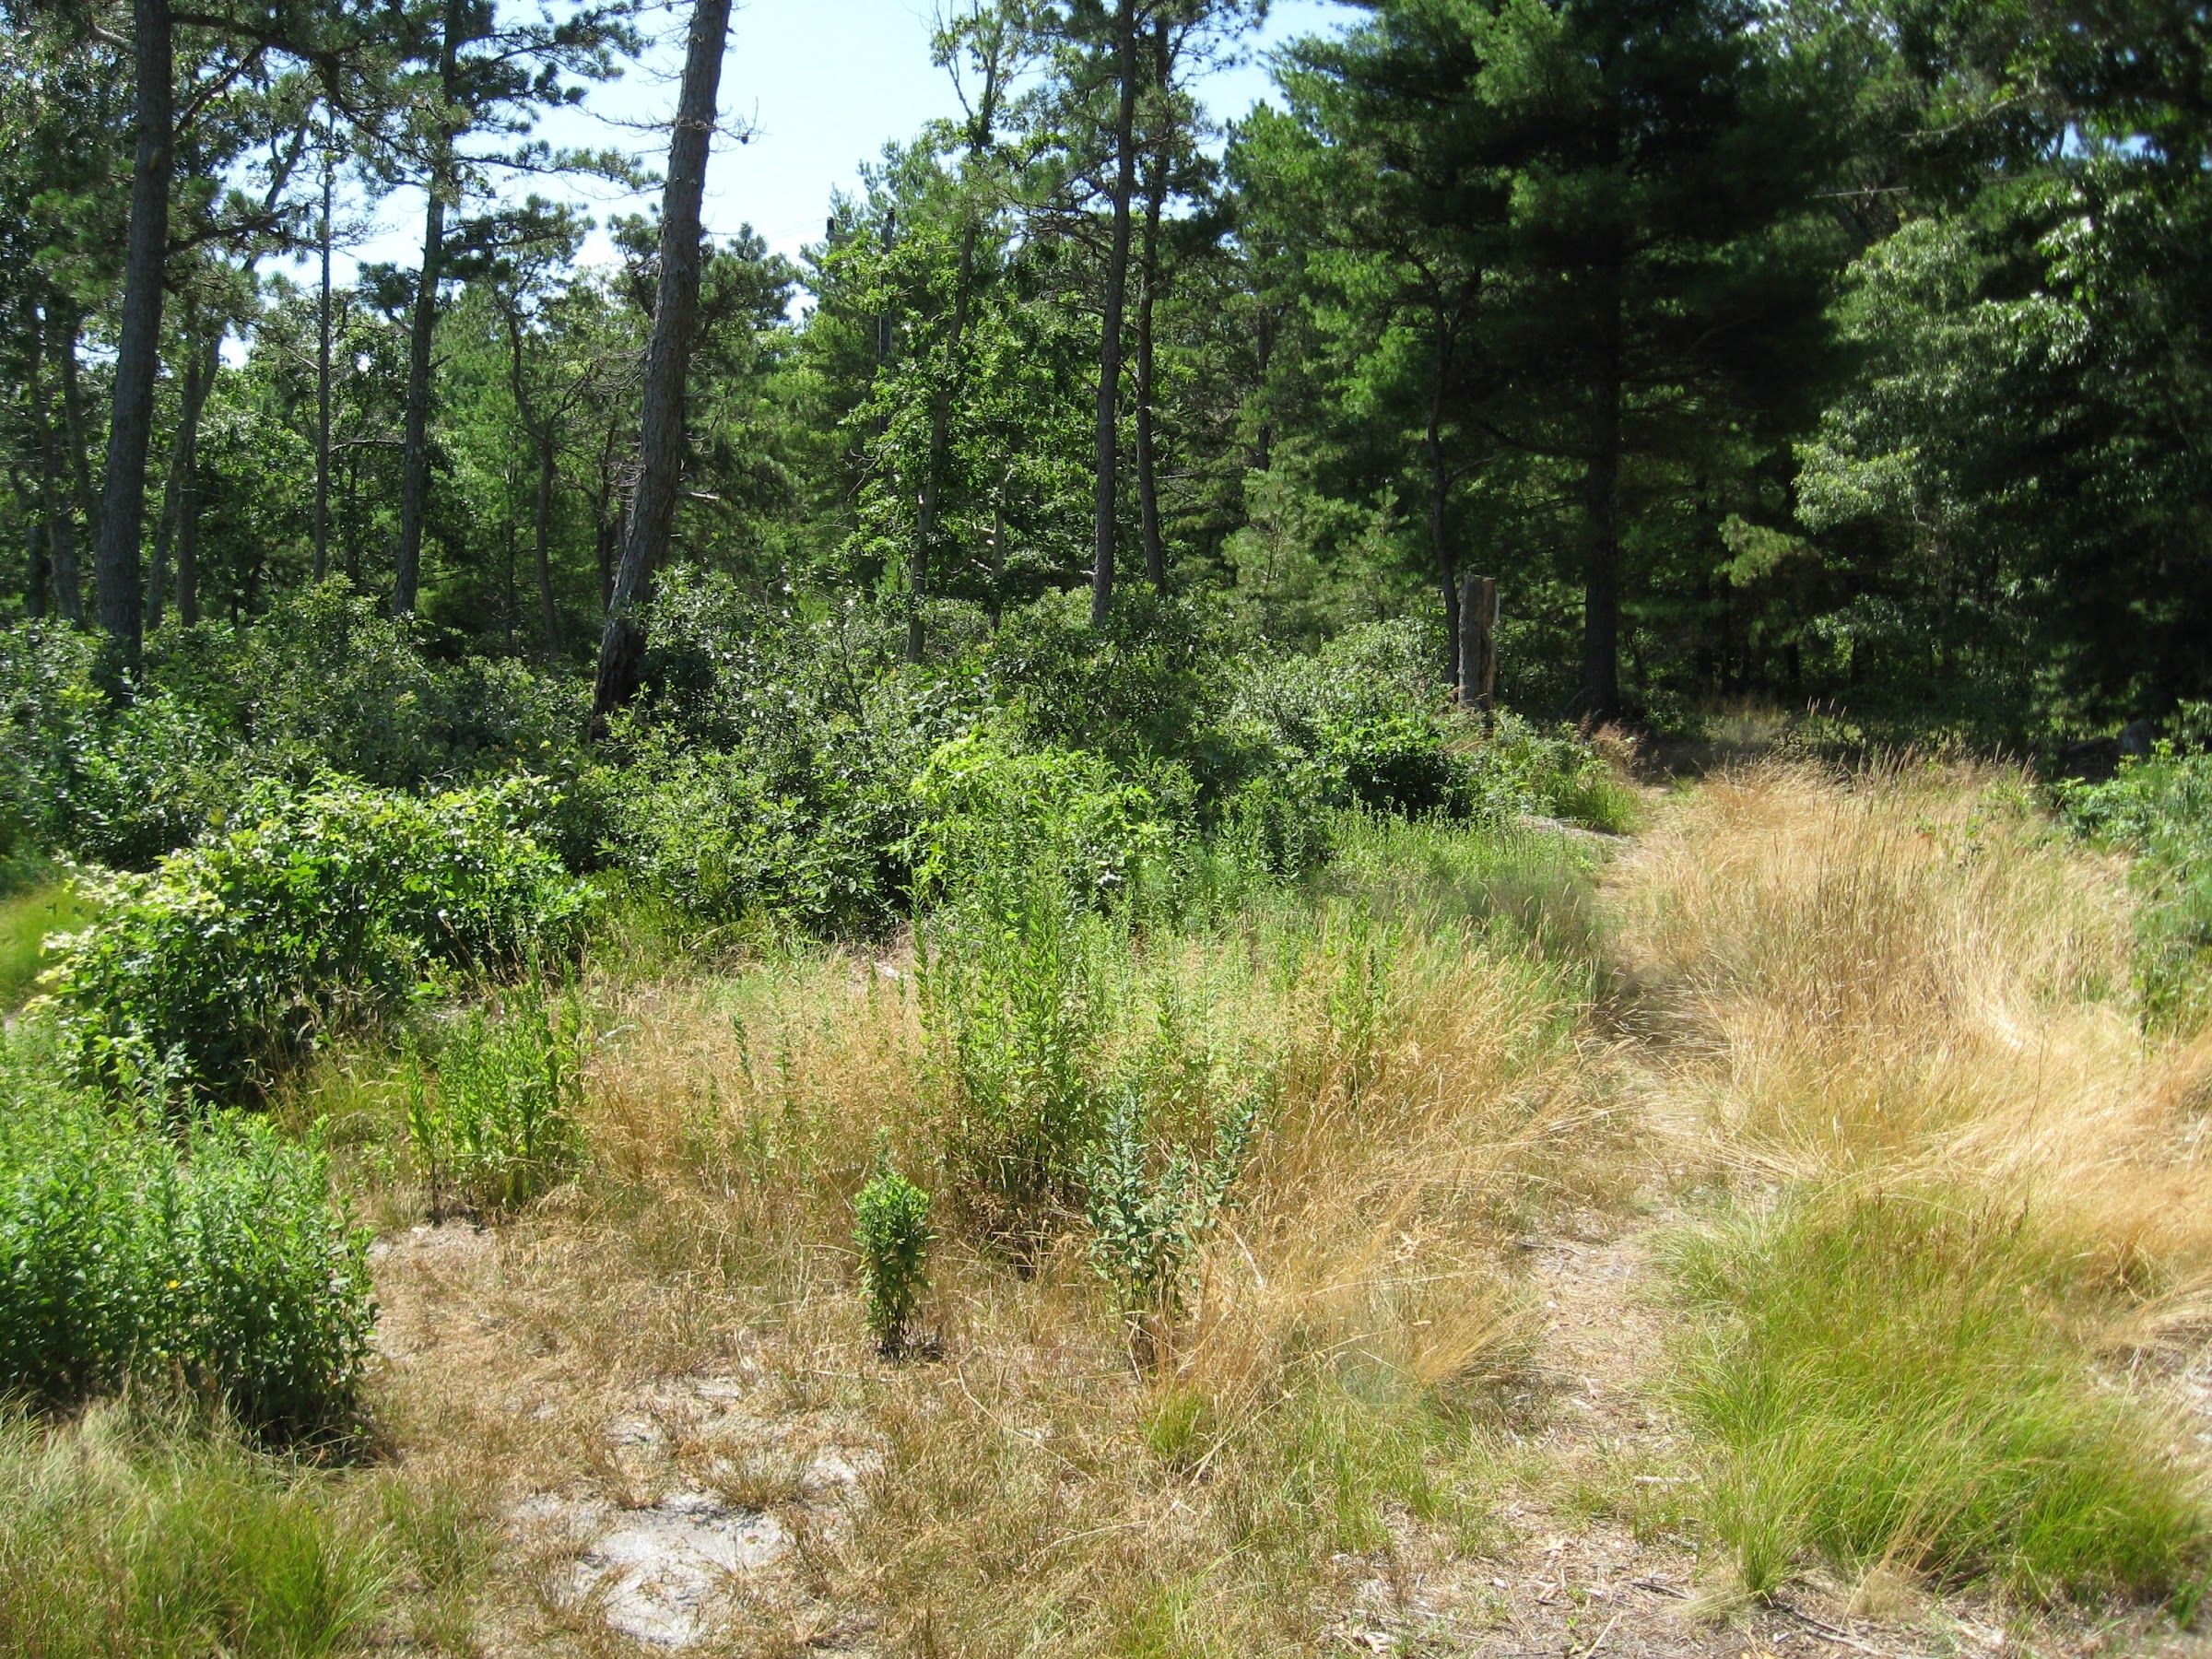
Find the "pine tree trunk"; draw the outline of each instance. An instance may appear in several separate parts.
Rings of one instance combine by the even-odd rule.
[[[1435,337],[1430,398],[1424,441],[1430,477],[1429,521],[1432,564],[1443,602],[1448,659],[1447,683],[1455,686],[1461,682],[1463,661],[1461,595],[1454,559],[1449,544],[1447,516],[1451,482],[1444,457],[1442,440],[1443,415],[1451,358],[1451,338],[1440,309],[1433,321]]]
[[[41,491],[46,546],[56,605],[64,620],[76,627],[84,622],[75,512],[71,500],[64,435],[53,418],[53,407],[43,382],[44,347],[52,336],[50,306],[32,334],[28,367],[28,387],[41,441]]]
[[[534,524],[534,555],[545,647],[548,657],[559,656],[561,643],[550,564],[550,534],[556,477],[556,453],[549,430],[538,436]]]
[[[319,585],[328,575],[329,560],[333,321],[332,300],[332,218],[335,165],[326,145],[322,180],[322,208],[319,225],[320,286],[318,314],[316,474],[312,579]]]
[[[410,335],[409,371],[404,406],[402,486],[392,610],[397,618],[412,614],[417,606],[429,488],[428,423],[440,273],[442,261],[445,206],[441,181],[433,183],[426,211],[423,247]]]
[[[1120,382],[1123,357],[1122,336],[1132,237],[1132,198],[1135,190],[1135,119],[1137,86],[1135,0],[1120,0],[1113,14],[1118,95],[1114,133],[1115,171],[1112,201],[1112,233],[1105,285],[1095,434],[1097,474],[1094,515],[1093,627],[1102,627],[1111,611],[1115,561]]]
[[[179,417],[157,530],[154,559],[148,583],[148,627],[159,626],[161,619],[164,582],[171,550],[181,547],[189,523],[195,541],[198,507],[196,474],[196,441],[206,401],[219,370],[222,327],[219,319],[205,332],[189,327],[184,335],[188,355],[181,394]],[[180,614],[183,609],[184,575],[180,559],[178,583]],[[193,594],[192,609],[197,613],[197,593]]]
[[[404,406],[403,473],[392,611],[397,618],[411,615],[417,607],[429,478],[428,434],[438,294],[443,264],[445,213],[455,185],[452,135],[441,135],[438,160],[426,185],[425,230],[411,326],[408,377]],[[460,36],[465,25],[465,0],[447,0],[441,26],[440,84],[442,95],[453,96]]]
[[[89,458],[90,441],[80,382],[78,351],[82,332],[82,314],[72,301],[49,303],[48,314],[53,336],[51,347],[58,370],[66,439],[67,480],[88,540],[96,540],[100,504],[92,488]]]
[[[608,717],[636,694],[647,639],[641,610],[650,600],[654,578],[670,545],[684,456],[686,380],[696,324],[702,264],[700,216],[704,177],[716,115],[716,97],[727,36],[731,0],[695,0],[664,194],[657,291],[642,387],[639,477],[619,566],[617,570],[599,654],[592,719],[594,736],[604,735]]]
[[[1147,577],[1156,592],[1164,595],[1167,586],[1156,477],[1156,446],[1153,414],[1155,379],[1154,303],[1159,274],[1157,245],[1161,206],[1158,189],[1148,192],[1137,325],[1137,359],[1135,369],[1135,465],[1142,538]]]
[[[1145,190],[1146,216],[1141,254],[1135,420],[1135,466],[1141,533],[1147,577],[1156,593],[1165,596],[1167,582],[1158,493],[1155,416],[1155,300],[1163,276],[1159,249],[1159,233],[1167,192],[1171,131],[1169,101],[1172,73],[1169,18],[1164,15],[1155,20],[1153,82],[1160,100],[1159,128],[1148,155]]]
[[[112,415],[95,558],[100,621],[123,675],[135,675],[142,645],[143,599],[141,548],[147,464],[151,434],[167,250],[169,195],[173,156],[172,109],[173,44],[169,0],[135,0],[136,135]]]
[[[1590,437],[1583,486],[1585,619],[1583,670],[1583,712],[1601,718],[1617,712],[1619,705],[1618,664],[1618,484],[1621,454],[1622,373],[1622,309],[1618,269],[1606,270],[1594,348]]]

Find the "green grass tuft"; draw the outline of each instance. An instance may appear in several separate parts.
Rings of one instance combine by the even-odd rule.
[[[1987,1583],[2035,1600],[2112,1593],[2157,1600],[2182,1597],[2204,1570],[2208,1518],[2188,1470],[2154,1417],[2093,1379],[2083,1333],[2100,1311],[2062,1254],[2031,1236],[2018,1218],[1964,1215],[1932,1203],[1893,1197],[1802,1202],[1771,1216],[1739,1218],[1686,1241],[1676,1256],[1680,1283],[1705,1319],[1703,1339],[1686,1355],[1680,1399],[1709,1455],[1704,1520],[1735,1557],[1747,1590],[1767,1595],[1814,1553],[1853,1574],[1885,1565],[1944,1583]]]
[[[388,1555],[374,1530],[342,1511],[327,1477],[254,1453],[224,1431],[185,1427],[112,1404],[59,1428],[19,1416],[0,1418],[0,1651],[27,1659],[92,1659],[119,1654],[225,1654],[236,1659],[308,1659],[354,1649],[364,1637],[386,1582]]]
[[[22,1004],[45,963],[44,939],[48,935],[73,931],[86,925],[93,916],[90,906],[65,882],[46,882],[0,900],[0,1009],[11,1009]]]

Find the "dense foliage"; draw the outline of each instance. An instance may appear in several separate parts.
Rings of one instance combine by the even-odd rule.
[[[572,946],[587,896],[529,830],[539,792],[533,780],[518,779],[490,788],[419,797],[331,780],[300,793],[266,783],[238,805],[237,827],[214,830],[146,875],[116,874],[98,887],[99,919],[66,943],[50,985],[64,1031],[86,1074],[125,1087],[151,1079],[229,1097],[266,1079],[269,1070],[312,1047],[320,1032],[400,1004],[440,970],[494,971]]]
[[[1031,6],[969,0],[935,40],[966,111],[887,149],[795,264],[746,231],[706,249],[673,562],[726,581],[727,648],[784,661],[820,629],[946,664],[991,634],[996,682],[1040,736],[1063,747],[1174,753],[1204,791],[1238,762],[1195,732],[1229,685],[1217,647],[1280,659],[1374,618],[1402,618],[1450,681],[1465,575],[1499,578],[1504,694],[1532,712],[1625,712],[1667,726],[1715,698],[1761,692],[1851,705],[1871,731],[1942,724],[2014,742],[2062,739],[2204,693],[2211,598],[2200,521],[2208,26],[2200,7],[1709,1],[1380,0],[1276,53],[1274,97],[1222,138],[1196,92],[1253,18],[1237,0]],[[120,183],[132,175],[130,18],[113,6],[21,9],[0,73],[0,427],[8,616],[30,623],[2,641],[7,829],[141,865],[195,830],[240,774],[330,764],[375,783],[453,782],[578,719],[581,688],[516,664],[567,665],[597,636],[634,482],[640,372],[660,256],[650,219],[614,219],[612,263],[579,264],[590,221],[561,197],[565,176],[629,177],[633,158],[499,142],[618,70],[637,42],[625,6],[369,8],[313,0],[273,33],[218,6],[177,28],[178,147],[140,582],[147,696],[103,710],[97,654],[70,631],[95,612],[99,438],[124,324]],[[853,925],[895,908],[902,872],[876,856],[905,803],[873,764],[887,735],[934,747],[931,711],[894,707],[845,654],[780,714],[744,687],[713,716],[774,748],[762,770],[672,749],[624,829],[628,856],[726,916],[762,894],[811,925]],[[323,294],[264,266],[320,254],[389,187],[447,179],[416,266],[369,266]],[[1366,798],[1437,799],[1444,782],[1414,732],[1352,786]],[[692,811],[757,826],[688,847],[679,827]],[[825,820],[878,822],[841,846]]]
[[[0,1057],[0,1393],[62,1406],[134,1381],[158,1388],[180,1384],[221,1401],[244,1422],[286,1434],[345,1426],[368,1355],[371,1319],[364,1234],[334,1204],[324,1159],[256,1118],[223,1113],[188,1126],[175,1139],[158,1124],[52,1083],[52,1057],[17,1037]]]

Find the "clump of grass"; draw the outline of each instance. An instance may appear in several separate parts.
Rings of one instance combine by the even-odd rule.
[[[44,941],[49,935],[65,934],[88,924],[92,910],[73,886],[65,882],[47,882],[0,899],[0,1008],[12,1008],[19,1005],[30,990],[46,961]]]
[[[1681,1286],[1707,1325],[1685,1349],[1677,1395],[1709,1454],[1703,1515],[1754,1594],[1769,1594],[1816,1552],[1854,1576],[1882,1568],[1947,1583],[1984,1582],[2033,1599],[2110,1592],[2159,1599],[2185,1591],[2206,1566],[2208,1517],[2194,1477],[2156,1417],[2093,1380],[2079,1332],[2098,1312],[2073,1263],[2045,1243],[2018,1218],[1894,1196],[1792,1202],[1771,1216],[1740,1216],[1688,1239],[1677,1256]]]
[[[333,1477],[253,1452],[224,1430],[111,1403],[63,1426],[0,1415],[0,1650],[28,1659],[102,1659],[112,1654],[221,1653],[240,1659],[300,1659],[352,1651],[368,1634],[386,1582],[390,1558],[377,1532],[340,1503]]]

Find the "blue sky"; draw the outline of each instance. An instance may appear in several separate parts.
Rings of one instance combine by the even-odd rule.
[[[725,121],[755,129],[747,143],[718,142],[709,171],[704,218],[711,233],[726,236],[749,222],[775,251],[793,255],[821,234],[832,190],[856,188],[860,164],[877,156],[887,142],[911,136],[929,119],[959,111],[949,79],[930,63],[931,0],[749,0],[735,17],[720,92]],[[665,121],[673,108],[687,6],[652,13],[646,27],[660,41],[618,82],[594,89],[583,110],[561,112],[540,135],[559,143],[658,152],[665,139],[635,126]],[[1347,12],[1336,0],[1276,0],[1265,26],[1249,41],[1243,61],[1211,72],[1199,89],[1216,117],[1239,117],[1268,93],[1264,52],[1282,41],[1335,27]],[[378,206],[379,231],[355,250],[358,258],[415,264],[421,210],[418,193],[396,194]],[[639,210],[638,199],[582,183],[567,193],[595,216]],[[584,257],[606,257],[605,239],[595,238]]]

